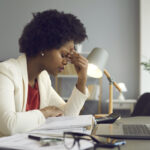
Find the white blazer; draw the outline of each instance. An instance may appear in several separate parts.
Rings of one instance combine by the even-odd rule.
[[[28,80],[27,65],[25,53],[16,59],[10,59],[1,63],[0,64],[0,133],[4,135],[10,135],[16,133],[22,132],[26,132],[37,128],[45,122],[45,118],[41,111],[37,110],[33,110],[26,112],[26,108],[28,88]],[[86,96],[82,93],[75,87],[67,103],[65,103],[63,99],[57,94],[51,85],[50,77],[46,71],[42,71],[38,77],[38,81],[40,96],[40,108],[42,108],[48,106],[56,106],[63,110],[65,115],[78,115],[80,111],[84,104],[84,103],[88,96],[88,92],[86,92]]]

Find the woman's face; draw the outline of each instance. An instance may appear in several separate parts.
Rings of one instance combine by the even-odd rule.
[[[68,56],[71,52],[72,51],[74,50],[74,43],[75,42],[72,41],[68,42],[63,46],[58,49],[54,49],[49,51],[43,51],[44,55],[42,58],[42,69],[47,70],[49,74],[51,74],[55,76],[56,75],[62,71],[64,70],[64,66],[67,65],[68,61],[69,61],[69,57]]]

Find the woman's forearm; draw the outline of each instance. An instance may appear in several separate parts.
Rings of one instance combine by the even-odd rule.
[[[80,79],[78,78],[76,86],[79,91],[80,91],[84,94],[85,94],[86,84],[86,80],[88,79]]]

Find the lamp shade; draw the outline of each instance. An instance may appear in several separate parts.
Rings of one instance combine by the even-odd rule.
[[[103,75],[103,71],[105,68],[106,62],[107,64],[108,56],[109,56],[107,51],[105,49],[99,48],[94,48],[88,56],[87,58],[88,60],[88,69],[87,73],[89,77],[90,76],[96,78],[101,78]]]
[[[126,83],[121,82],[119,83],[118,84],[118,85],[120,88],[122,92],[127,92],[127,88],[125,84]]]

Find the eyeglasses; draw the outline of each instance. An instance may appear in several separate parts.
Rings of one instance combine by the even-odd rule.
[[[76,144],[77,144],[79,149],[80,149],[81,143],[80,144],[81,140],[86,140],[90,141],[94,144],[95,143],[100,143],[100,141],[96,139],[96,138],[91,135],[86,134],[82,133],[68,132],[64,132],[64,145],[68,150],[72,149],[75,145]],[[68,140],[69,138],[69,142]]]
[[[99,140],[94,136],[82,133],[72,132],[64,132],[64,146],[69,150],[73,148],[76,144],[78,145],[78,149],[80,150],[81,144],[81,140],[87,140],[91,142],[92,142],[93,148],[95,150],[98,148],[103,147],[108,148],[112,148],[117,147],[118,149],[119,150],[120,150],[120,145],[124,145],[125,143],[125,141],[118,142],[114,142],[117,140],[113,139],[108,143],[106,142],[102,142]]]

